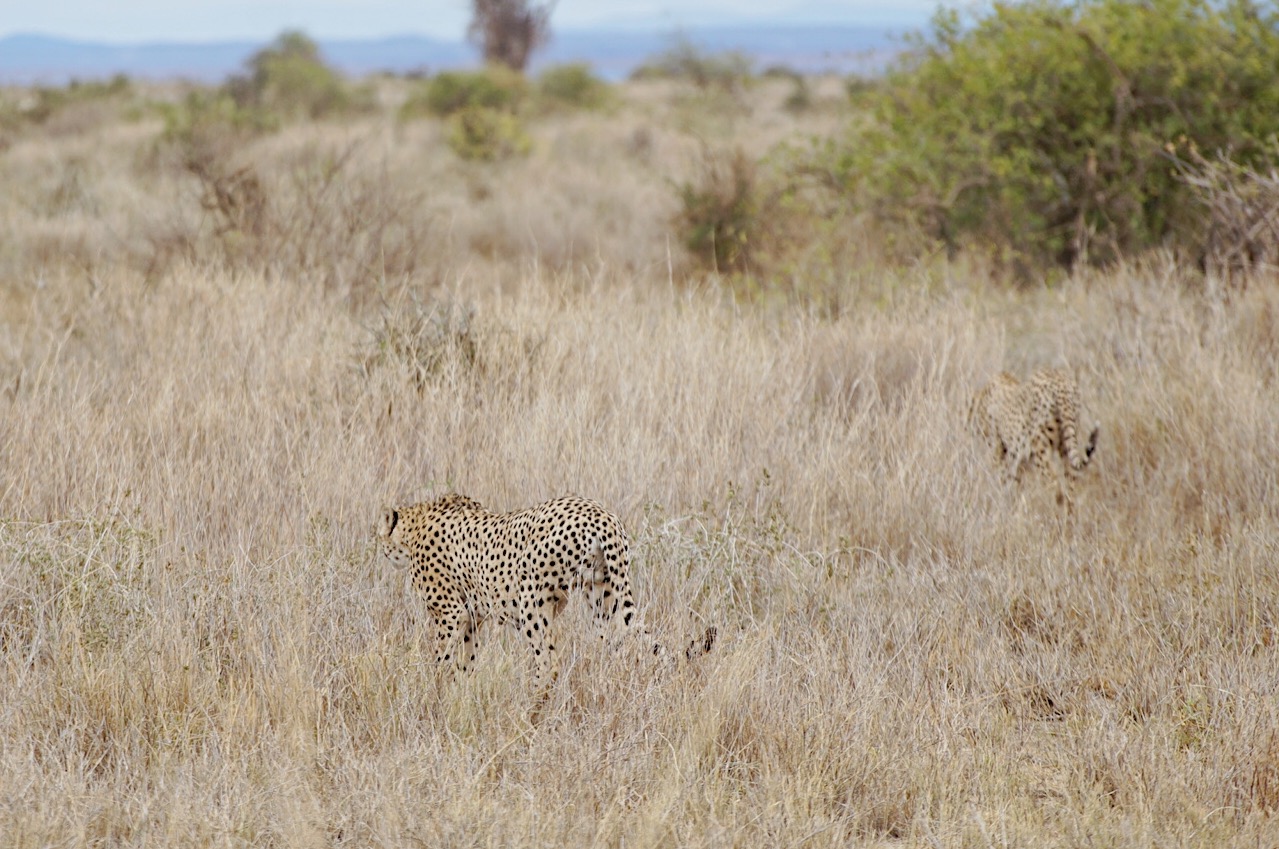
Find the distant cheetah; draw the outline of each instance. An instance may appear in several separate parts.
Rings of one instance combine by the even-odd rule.
[[[648,635],[639,621],[629,579],[629,539],[618,517],[594,502],[578,497],[564,497],[509,514],[492,513],[466,495],[450,494],[429,502],[384,511],[377,531],[382,552],[397,568],[413,570],[415,584],[436,622],[437,659],[464,671],[476,659],[476,631],[489,616],[512,625],[524,635],[535,662],[535,685],[549,686],[556,676],[555,646],[548,631],[554,618],[564,609],[570,590],[585,588],[602,639],[610,626],[615,635]],[[688,645],[683,654],[689,659],[711,651],[717,632],[712,626]],[[660,643],[644,643],[656,656],[666,652]]]
[[[1086,443],[1081,445],[1078,438],[1080,407],[1078,386],[1073,376],[1065,370],[1044,368],[1037,371],[1024,384],[1006,371],[998,375],[975,394],[969,407],[968,418],[977,435],[994,449],[995,459],[1002,467],[1005,480],[1016,481],[1027,463],[1058,482],[1058,503],[1072,505],[1074,481],[1090,462],[1096,448],[1099,428],[1092,428]],[[1052,457],[1060,458],[1060,474]]]

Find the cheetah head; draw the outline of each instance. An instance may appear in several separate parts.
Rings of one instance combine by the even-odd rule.
[[[396,533],[400,526],[400,516],[399,511],[393,508],[388,508],[383,511],[377,527],[377,535],[381,551],[388,560],[396,567],[401,569],[408,568],[411,564],[411,554],[400,542]]]

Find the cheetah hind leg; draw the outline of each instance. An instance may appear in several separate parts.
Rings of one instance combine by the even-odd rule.
[[[1003,466],[1001,476],[1006,486],[1014,486],[1020,482],[1023,470],[1028,458],[1028,453],[1024,446],[1020,447],[1016,446],[1010,448],[1006,443],[1002,443],[1001,459]]]
[[[717,626],[708,626],[702,635],[695,637],[686,648],[684,653],[686,661],[690,661],[710,653],[717,637]]]
[[[545,613],[539,608],[534,597],[526,597],[522,606],[522,614],[519,627],[533,657],[534,669],[534,685],[536,690],[544,692],[549,691],[558,676],[558,667],[554,644],[551,637],[550,628],[556,607],[555,601]]]
[[[625,613],[620,617],[622,599],[616,591],[616,587],[606,574],[601,579],[586,583],[587,598],[592,611],[597,633],[601,641],[608,645],[617,646],[633,627],[634,623],[627,624],[624,619]],[[645,630],[640,626],[639,631]]]
[[[533,628],[538,625],[537,613],[530,608],[530,612],[525,615],[524,633],[532,651],[534,664],[534,677],[530,723],[535,727],[539,725],[548,712],[555,683],[558,677],[558,662],[549,628],[555,610],[552,606],[551,616],[541,618],[539,627]]]

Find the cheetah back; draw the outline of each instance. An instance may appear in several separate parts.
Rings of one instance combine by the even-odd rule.
[[[1060,495],[1069,502],[1072,479],[1089,464],[1096,446],[1098,428],[1092,430],[1086,443],[1081,445],[1078,438],[1080,410],[1079,392],[1074,376],[1062,369],[1040,369],[1025,384],[1006,371],[998,375],[976,393],[969,410],[970,423],[981,439],[993,447],[997,461],[1002,465],[1006,478],[1019,479],[1024,465],[1029,464],[1047,474],[1054,475],[1050,458],[1055,455],[1060,458],[1066,477],[1066,487]]]

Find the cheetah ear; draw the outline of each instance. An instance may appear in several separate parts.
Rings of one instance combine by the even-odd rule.
[[[1099,433],[1099,426],[1095,426],[1091,432],[1085,449],[1085,453],[1088,458],[1091,458],[1096,449]]]
[[[388,508],[383,511],[378,527],[378,535],[382,537],[389,537],[398,523],[399,516],[397,510],[393,508]]]

